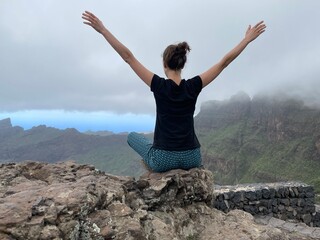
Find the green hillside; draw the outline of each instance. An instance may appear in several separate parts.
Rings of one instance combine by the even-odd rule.
[[[116,146],[109,145],[94,149],[83,154],[77,154],[70,156],[70,159],[74,159],[80,163],[92,164],[98,169],[115,175],[132,176],[138,177],[144,173],[144,171],[141,165],[141,157],[137,154],[128,146],[124,144]]]
[[[203,160],[205,167],[214,172],[216,184],[228,184],[298,180],[314,185],[318,193],[320,192],[320,111],[306,106],[301,101],[276,97],[258,96],[252,99],[242,93],[226,101],[221,102],[213,101],[204,104],[195,120],[199,138],[202,145]]]
[[[141,158],[127,145],[127,135],[123,134],[107,134],[103,132],[94,133],[90,132],[86,134],[81,133],[74,129],[61,130],[41,125],[28,130],[22,128],[17,126],[13,127],[10,119],[0,120],[0,163],[9,162],[19,162],[27,160],[40,161],[49,163],[68,160],[73,160],[82,163],[94,165],[98,169],[111,174],[133,176],[137,177],[145,172],[141,164]]]

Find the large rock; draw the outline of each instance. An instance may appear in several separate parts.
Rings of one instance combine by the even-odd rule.
[[[86,227],[87,218],[89,213],[93,212],[97,209],[104,209],[115,200],[121,200],[124,195],[124,190],[121,177],[116,179],[100,173],[92,166],[76,165],[72,162],[53,164],[48,164],[32,162],[20,164],[13,164],[1,165],[0,172],[1,185],[0,192],[1,196],[0,201],[0,231],[18,239],[22,238],[37,239],[52,239],[57,238],[72,239],[76,239]]]
[[[0,166],[0,239],[120,239],[154,240],[161,239],[206,239],[308,239],[295,233],[288,233],[278,229],[256,224],[250,214],[237,210],[232,211],[227,214],[212,208],[212,176],[211,172],[199,169],[183,170],[175,170],[162,174],[153,174],[146,175],[137,180],[131,177],[120,177],[106,174],[97,170],[93,166],[79,165],[72,162],[65,162],[54,164],[50,164],[34,162],[26,162],[18,164],[4,164]]]
[[[130,196],[129,203],[133,208],[141,207],[135,203],[139,201],[147,205],[148,210],[153,210],[160,209],[164,211],[171,210],[176,207],[182,207],[197,202],[203,202],[209,205],[211,205],[213,194],[213,180],[212,173],[206,170],[202,170],[194,168],[188,171],[180,170],[174,170],[164,173],[152,173],[143,175],[139,180],[132,183],[126,184],[128,191],[129,191],[128,196]]]

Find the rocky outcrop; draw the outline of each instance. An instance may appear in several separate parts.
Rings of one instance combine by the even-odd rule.
[[[5,118],[7,119],[0,120],[0,130],[1,130],[5,129],[10,128],[12,127],[11,120],[10,118]]]
[[[5,118],[7,119],[0,120],[0,142],[2,143],[0,147],[0,163],[3,158],[3,150],[6,151],[7,151],[7,146],[6,142],[8,139],[9,141],[11,136],[18,135],[22,132],[23,132],[23,128],[16,126],[13,127],[10,118]]]
[[[93,166],[79,165],[72,162],[64,162],[52,164],[33,162],[18,163],[4,164],[0,166],[0,239],[129,239],[150,239],[154,240],[161,239],[190,239],[302,239],[311,239],[294,232],[290,233],[280,229],[257,224],[249,213],[237,210],[224,213],[212,207],[212,173],[203,169],[175,170],[162,174],[147,174],[136,180],[131,177],[121,177],[106,174],[97,170]]]

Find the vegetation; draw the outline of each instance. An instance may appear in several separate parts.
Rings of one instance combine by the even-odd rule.
[[[202,144],[203,164],[215,174],[215,184],[230,184],[260,182],[287,181],[301,181],[314,186],[317,193],[320,194],[320,180],[319,176],[320,168],[320,111],[306,107],[300,101],[281,99],[260,99],[246,100],[242,104],[231,102],[224,102],[223,109],[216,106],[222,103],[212,102],[210,107],[207,103],[205,111],[201,111],[196,118],[196,123],[199,139]]]
[[[143,174],[143,169],[141,166],[141,157],[132,150],[128,146],[124,145],[123,146],[119,145],[120,146],[103,146],[98,149],[94,149],[84,154],[74,155],[69,158],[76,159],[78,163],[90,164],[94,165],[98,169],[115,175],[132,176],[137,177]]]

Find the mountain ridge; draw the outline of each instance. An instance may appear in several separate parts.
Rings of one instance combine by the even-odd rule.
[[[127,138],[125,134],[114,134],[105,136],[101,136],[94,134],[88,134],[82,133],[73,128],[62,130],[44,125],[40,125],[27,130],[17,126],[12,126],[10,119],[0,120],[0,126],[2,126],[0,130],[0,163],[11,162],[19,162],[27,160],[41,161],[51,163],[70,160],[76,160],[80,163],[89,163],[94,164],[97,168],[105,170],[112,173],[117,173],[121,175],[136,175],[141,174],[143,170],[138,163],[139,156],[132,151],[127,144]],[[128,155],[132,160],[128,163]],[[106,163],[109,167],[105,167]]]

